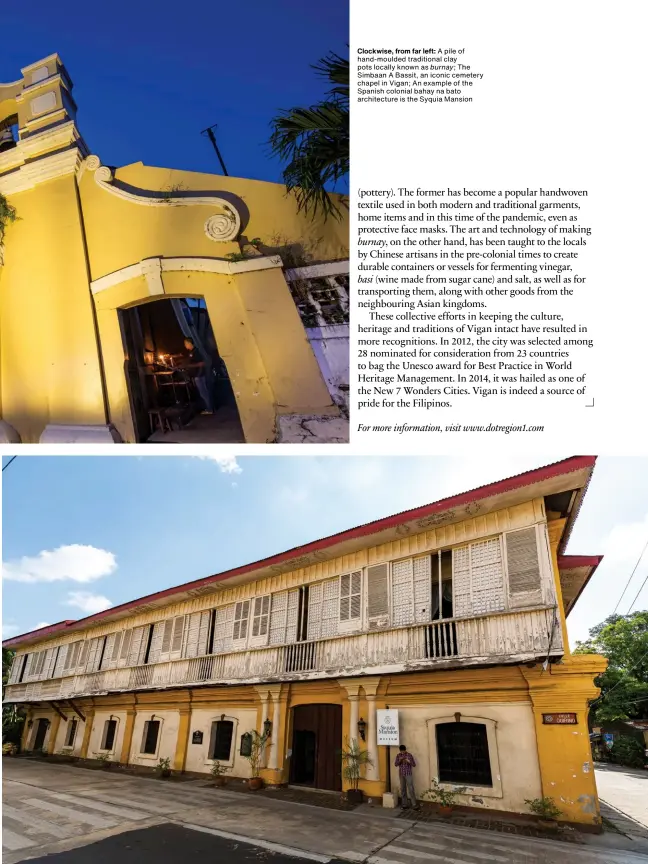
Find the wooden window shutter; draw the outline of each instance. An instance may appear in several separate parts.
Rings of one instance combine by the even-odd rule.
[[[367,616],[369,629],[378,629],[389,625],[389,594],[388,590],[389,566],[386,562],[378,565],[374,565],[367,568]]]
[[[321,616],[323,593],[323,583],[318,583],[310,586],[308,604],[308,619],[307,636],[308,640],[319,639],[321,632]]]
[[[133,666],[141,662],[140,657],[142,650],[143,636],[145,628],[143,627],[136,627],[131,632],[130,649],[128,653],[128,665]]]
[[[270,625],[269,644],[284,644],[286,637],[286,632],[288,605],[288,591],[273,593],[272,598],[270,621]]]
[[[84,668],[87,661],[88,654],[90,642],[89,642],[88,638],[82,642],[81,647],[80,654],[77,665]]]
[[[154,624],[153,629],[153,634],[151,640],[151,645],[149,653],[149,664],[151,664],[159,662],[162,642],[162,637],[165,625],[165,621],[159,621]]]
[[[351,574],[345,574],[340,577],[340,611],[339,615],[341,623],[350,619],[350,607],[351,585]]]
[[[198,643],[200,632],[200,622],[202,613],[198,612],[187,616],[187,624],[186,628],[187,634],[185,648],[183,652],[183,657],[194,657],[198,656]]]
[[[132,639],[133,632],[132,629],[127,629],[129,630],[124,631],[122,641],[120,655],[120,660],[127,660],[130,652],[130,646]]]
[[[340,584],[338,578],[324,582],[322,587],[323,595],[321,611],[321,630],[320,637],[324,638],[337,635],[338,631],[339,605],[339,598]]]
[[[13,659],[12,664],[10,675],[7,683],[15,683],[19,675],[19,670],[23,660],[23,655],[15,655]]]
[[[111,658],[112,662],[116,662],[119,658],[120,655],[121,641],[123,633],[121,631],[114,634],[114,639],[112,653]]]
[[[511,607],[517,607],[542,603],[542,583],[539,559],[536,526],[505,534],[507,568],[510,603]]]
[[[505,608],[504,591],[504,577],[500,536],[483,541],[472,543],[470,552],[471,558],[472,614],[486,614],[497,611],[501,611]]]
[[[83,671],[90,672],[95,671],[98,660],[97,652],[99,647],[99,640],[96,638],[91,640],[88,649],[88,654],[85,666]]]
[[[362,599],[362,570],[351,572],[350,586],[351,590],[350,615],[351,620],[357,620],[361,618],[362,612],[361,597]]]
[[[397,627],[414,623],[413,567],[412,559],[392,563],[392,626]]]
[[[176,653],[181,651],[184,631],[185,616],[179,616],[174,619],[173,626],[173,632],[171,648],[171,653]]]
[[[235,609],[235,603],[224,607],[220,607],[216,609],[214,627],[213,650],[213,654],[223,653],[227,652],[232,647],[233,629],[233,624]]]
[[[257,637],[260,633],[260,625],[262,610],[262,597],[256,597],[254,600],[253,623],[252,628],[252,637]]]
[[[207,653],[208,647],[209,630],[212,610],[207,610],[200,613],[200,618],[198,634],[197,656],[202,656]]]
[[[113,665],[116,636],[116,633],[111,633],[106,638],[106,642],[103,661],[102,665],[104,669],[109,668]]]
[[[453,599],[453,612],[456,617],[464,617],[472,614],[471,599],[470,558],[470,546],[452,549],[452,577]]]
[[[414,593],[414,619],[416,623],[429,621],[431,614],[431,579],[432,569],[430,556],[414,558],[413,567]]]
[[[233,638],[236,642],[247,638],[248,623],[250,608],[250,601],[248,600],[236,602],[234,618],[233,634]]]
[[[212,759],[215,757],[213,755],[215,750],[217,733],[218,731],[218,721],[214,721],[211,725],[209,746],[208,753],[208,759]]]
[[[171,642],[173,630],[173,619],[167,619],[164,623],[164,628],[162,641],[161,646],[161,654],[168,654],[171,648]]]

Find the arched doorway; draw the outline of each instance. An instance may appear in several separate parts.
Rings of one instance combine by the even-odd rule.
[[[225,362],[220,355],[204,299],[199,297],[173,298],[164,297],[118,310],[124,350],[124,370],[137,442],[215,442],[232,443],[245,441],[238,410]]]
[[[342,706],[334,704],[312,704],[293,707],[292,740],[292,754],[290,766],[290,780],[292,784],[336,791],[342,791],[341,765],[342,729]]]

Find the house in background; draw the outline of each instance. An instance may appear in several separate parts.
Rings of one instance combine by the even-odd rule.
[[[345,741],[358,740],[372,758],[359,785],[367,796],[379,796],[398,785],[392,758],[377,740],[377,710],[386,708],[398,722],[400,738],[417,757],[416,786],[420,794],[437,776],[446,788],[466,787],[457,802],[479,810],[528,813],[525,799],[552,796],[568,821],[593,828],[601,824],[588,732],[588,702],[599,693],[593,680],[606,666],[601,656],[570,654],[565,618],[601,558],[567,555],[565,549],[595,465],[595,457],[575,457],[336,534],[260,561],[132,601],[78,621],[68,621],[4,641],[16,654],[4,699],[27,711],[23,747],[151,767],[168,757],[175,772],[208,772],[216,759],[236,777],[250,776],[245,751],[251,730],[271,732],[262,773],[266,783],[342,790],[340,750]]]
[[[54,54],[22,69],[18,81],[0,85],[0,189],[20,218],[7,229],[0,273],[0,440],[7,442],[140,442],[162,434],[161,410],[173,409],[184,434],[161,440],[243,442],[300,441],[308,433],[310,441],[347,441],[345,390],[348,386],[348,223],[298,214],[296,203],[281,184],[146,166],[140,162],[117,168],[106,166],[89,151],[77,127],[72,82],[58,55]],[[181,352],[186,336],[191,337],[222,391],[219,412],[185,423],[177,405],[191,404],[189,385],[168,359]]]

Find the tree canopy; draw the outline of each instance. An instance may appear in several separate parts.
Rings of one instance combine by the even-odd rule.
[[[596,684],[601,688],[601,697],[592,704],[591,715],[596,723],[633,719],[648,719],[648,609],[627,615],[612,615],[590,630],[588,640],[578,643],[574,653],[598,653],[608,658],[609,664],[605,673],[597,678]]]

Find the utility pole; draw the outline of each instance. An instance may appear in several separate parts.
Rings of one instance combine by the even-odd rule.
[[[214,131],[217,127],[217,124],[214,124],[201,132],[202,135],[206,135],[210,140],[216,153],[217,157],[219,161],[224,175],[229,176],[223,159],[217,144],[215,136]]]

